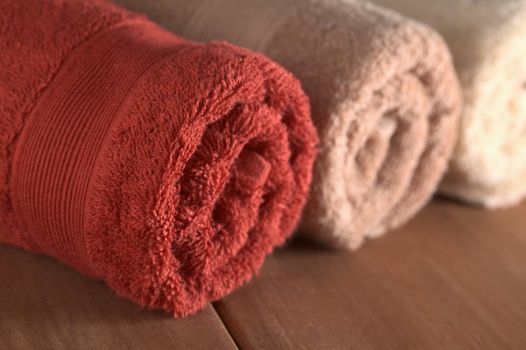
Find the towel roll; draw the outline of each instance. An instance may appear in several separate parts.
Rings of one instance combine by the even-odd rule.
[[[160,308],[180,317],[194,312],[210,301],[221,297],[250,278],[274,247],[282,243],[294,228],[307,196],[317,140],[315,129],[310,118],[308,100],[292,75],[262,56],[224,43],[199,44],[178,38],[142,17],[127,12],[103,1],[3,0],[0,6],[0,221],[1,226],[0,241],[54,257],[89,276],[106,281],[118,294],[147,307]]]
[[[365,238],[378,235],[405,222],[421,208],[431,196],[443,174],[454,144],[461,101],[459,88],[448,51],[442,40],[434,31],[390,11],[361,1],[291,0],[160,0],[156,1],[116,0],[120,4],[144,13],[167,28],[198,40],[223,39],[267,54],[297,75],[311,100],[313,118],[321,140],[320,154],[316,162],[312,189],[300,230],[309,237],[337,247],[357,248]]]
[[[462,117],[458,143],[454,152],[450,169],[441,186],[441,193],[490,208],[509,206],[517,203],[526,196],[526,0],[445,0],[441,1],[425,0],[373,0],[426,22],[441,32],[451,49],[465,97],[465,109]]]

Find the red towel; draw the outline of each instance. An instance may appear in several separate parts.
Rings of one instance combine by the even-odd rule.
[[[0,6],[0,225],[5,228],[0,234],[0,241],[52,256],[89,276],[105,280],[118,294],[145,306],[164,309],[179,317],[194,312],[210,301],[221,297],[250,278],[274,247],[282,243],[294,228],[307,195],[317,138],[309,116],[308,103],[297,81],[279,66],[260,55],[222,43],[200,44],[178,38],[145,19],[99,0],[1,0]]]

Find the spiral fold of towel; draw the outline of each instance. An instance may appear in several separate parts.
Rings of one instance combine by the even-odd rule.
[[[223,43],[200,44],[181,39],[147,20],[103,1],[5,0],[0,5],[0,223],[3,228],[0,241],[54,257],[89,276],[103,280],[119,294],[143,306],[163,309],[179,317],[192,313],[210,301],[221,297],[250,278],[275,246],[282,244],[295,227],[308,193],[317,140],[315,129],[310,118],[308,100],[292,75],[261,55]]]
[[[432,30],[395,13],[362,1],[290,0],[162,0],[151,2],[136,0],[115,0],[119,4],[144,13],[165,27],[197,40],[226,39],[238,44],[267,54],[297,76],[311,100],[313,118],[321,140],[320,154],[316,162],[312,189],[300,230],[311,238],[339,247],[356,248],[368,237],[376,236],[405,222],[428,201],[444,173],[455,141],[461,104],[461,94],[448,51],[441,38]]]
[[[526,196],[526,0],[446,0],[442,1],[424,0],[373,0],[378,3],[391,7],[428,24],[438,30],[444,37],[452,52],[454,61],[464,93],[465,104],[457,145],[453,155],[450,170],[439,188],[443,194],[489,208],[502,207],[516,204]]]

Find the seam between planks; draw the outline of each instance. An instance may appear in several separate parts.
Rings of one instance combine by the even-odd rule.
[[[241,349],[241,347],[228,327],[227,323],[224,321],[220,313],[216,307],[215,304],[215,302],[211,303],[210,304],[210,305],[212,309],[221,322],[226,332],[229,336],[236,348],[237,349]]]

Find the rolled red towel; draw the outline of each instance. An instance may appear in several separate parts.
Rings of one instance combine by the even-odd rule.
[[[308,103],[298,83],[290,74],[264,57],[224,43],[199,44],[178,38],[145,19],[102,1],[3,0],[0,5],[0,209],[1,241],[55,257],[88,275],[106,281],[118,294],[145,306],[164,309],[179,317],[194,312],[211,300],[221,297],[250,278],[273,248],[283,242],[295,226],[308,191],[317,138],[309,116]]]

